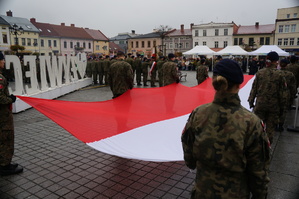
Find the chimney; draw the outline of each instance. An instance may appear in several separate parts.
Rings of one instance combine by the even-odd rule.
[[[255,27],[259,27],[259,22],[256,22],[255,25]]]
[[[61,23],[61,26],[65,26],[65,23]]]
[[[13,17],[13,14],[11,10],[10,10],[6,12],[7,16]]]
[[[184,24],[181,24],[181,32],[184,32]]]
[[[34,18],[30,18],[30,22],[32,23],[36,23],[36,19]]]
[[[75,27],[75,24],[71,24],[71,27]]]
[[[130,31],[133,33],[131,34],[135,34],[135,30]]]
[[[191,23],[190,26],[191,31],[194,25],[194,23]]]

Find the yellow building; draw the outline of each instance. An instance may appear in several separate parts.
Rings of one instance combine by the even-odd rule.
[[[93,53],[103,55],[109,55],[109,39],[99,30],[95,30],[87,28],[83,29],[94,39],[93,43],[94,49],[93,48]]]

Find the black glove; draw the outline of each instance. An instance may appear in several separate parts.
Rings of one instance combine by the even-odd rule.
[[[178,79],[177,78],[176,83],[179,83],[181,81]]]
[[[10,96],[7,96],[12,99],[12,103],[14,103],[16,100],[16,95],[15,97],[12,93]]]

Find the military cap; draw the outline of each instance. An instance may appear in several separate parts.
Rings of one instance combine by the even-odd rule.
[[[4,60],[4,56],[2,52],[0,50],[0,60]]]
[[[215,76],[218,75],[220,75],[224,77],[229,81],[236,84],[241,84],[244,80],[243,72],[242,72],[241,68],[237,62],[230,59],[223,59],[217,63],[214,68],[213,72]]]
[[[267,54],[267,59],[269,59],[271,61],[278,61],[279,59],[279,55],[276,53],[278,52],[272,51]]]
[[[169,59],[174,58],[176,56],[172,53],[169,53],[168,56]]]

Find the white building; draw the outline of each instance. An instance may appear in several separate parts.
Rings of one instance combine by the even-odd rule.
[[[195,25],[192,28],[193,43],[193,47],[199,45],[203,45],[213,49],[213,48],[220,49],[233,45],[233,35],[236,30],[237,30],[237,26],[234,22],[228,23],[219,23],[209,22],[211,23]]]

